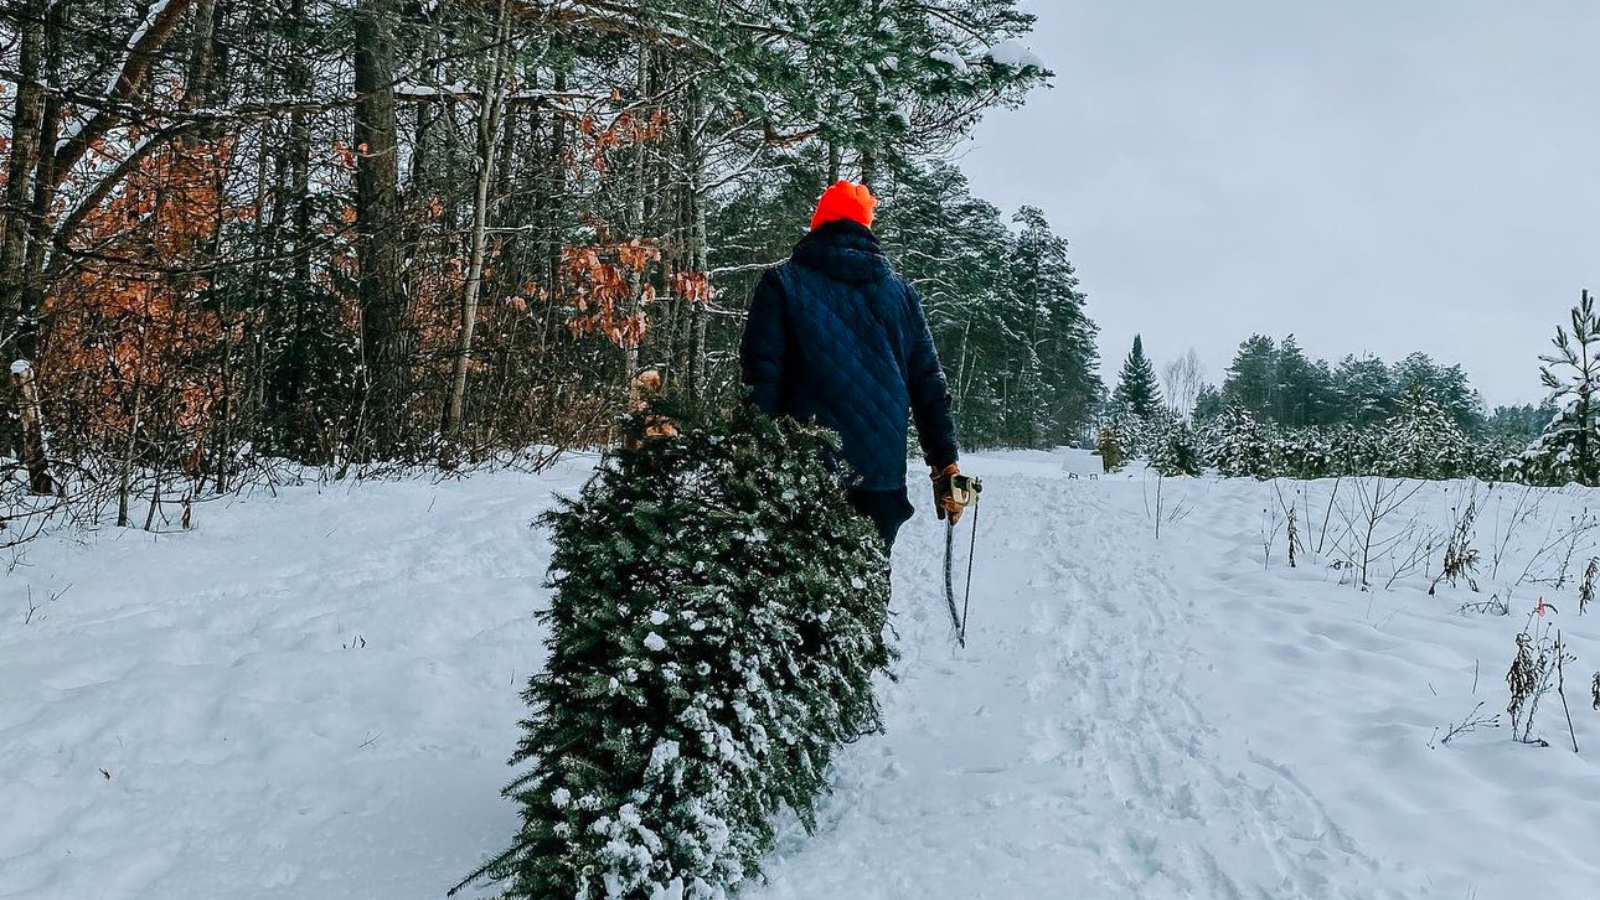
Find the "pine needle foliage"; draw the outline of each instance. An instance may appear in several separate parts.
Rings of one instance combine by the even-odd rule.
[[[774,842],[774,816],[787,806],[810,828],[838,746],[881,727],[872,679],[893,661],[885,633],[889,590],[883,551],[870,525],[852,513],[823,459],[836,440],[823,431],[742,411],[733,420],[679,425],[680,434],[612,454],[578,495],[542,520],[553,539],[547,668],[523,692],[530,711],[512,764],[523,772],[503,793],[520,806],[522,825],[513,845],[463,883],[486,876],[500,883],[505,898],[712,899],[758,874],[758,861]]]

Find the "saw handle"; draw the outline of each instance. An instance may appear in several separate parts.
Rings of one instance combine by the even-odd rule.
[[[964,509],[977,505],[983,489],[981,478],[960,474],[956,474],[951,477],[950,484],[952,502]]]

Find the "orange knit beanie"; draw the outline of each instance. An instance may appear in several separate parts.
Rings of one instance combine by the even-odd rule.
[[[841,219],[848,219],[870,228],[872,224],[877,201],[866,186],[842,180],[825,191],[820,201],[812,222],[813,230],[829,222]]]

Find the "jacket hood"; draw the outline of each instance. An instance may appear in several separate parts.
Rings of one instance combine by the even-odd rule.
[[[836,220],[827,223],[809,233],[795,248],[792,258],[798,263],[836,280],[854,284],[863,284],[883,280],[892,275],[893,269],[871,230],[851,220]]]

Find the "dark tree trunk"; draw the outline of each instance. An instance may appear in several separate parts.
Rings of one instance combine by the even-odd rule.
[[[358,0],[355,16],[355,117],[354,142],[358,156],[356,171],[356,237],[366,394],[363,422],[372,448],[380,457],[394,453],[404,429],[410,338],[410,307],[404,276],[404,256],[400,239],[397,107],[395,93],[395,44],[393,28],[398,16],[395,0]]]

